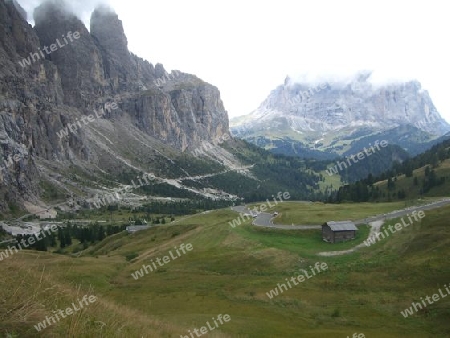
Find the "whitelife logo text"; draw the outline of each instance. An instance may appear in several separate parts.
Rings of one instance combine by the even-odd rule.
[[[158,263],[159,267],[161,267],[170,262],[178,258],[182,255],[179,250],[180,250],[185,254],[188,252],[193,250],[193,247],[191,243],[185,244],[181,244],[178,249],[176,246],[175,249],[177,255],[175,257],[172,252],[173,251],[169,251],[169,255],[165,256],[161,258],[156,258],[156,262]],[[152,258],[150,265],[142,265],[142,269],[138,270],[130,275],[136,280],[151,272],[157,271],[158,267]],[[145,270],[145,275],[144,273]]]
[[[91,114],[87,116],[81,116],[81,121],[86,125],[89,123],[94,122],[96,118],[98,119],[107,113],[104,111],[111,112],[111,110],[114,110],[118,108],[118,107],[117,103],[113,102],[114,103],[106,103],[104,107],[104,108],[99,109],[98,113],[94,108],[95,117]],[[81,128],[82,126],[80,122],[77,117],[77,119],[73,124],[69,123],[68,123],[67,127],[66,127],[58,132],[57,133],[60,139],[69,135],[69,132],[73,133],[77,132],[78,128]]]
[[[401,311],[402,316],[405,318],[412,315],[425,307],[427,307],[427,304],[423,298],[424,297],[420,297],[422,304],[412,302],[412,306],[408,308],[403,311]],[[431,296],[426,296],[425,298],[427,301],[429,305],[431,305],[435,302],[450,295],[450,290],[446,283],[444,287],[447,293],[447,294],[443,293],[441,289],[438,290],[439,294],[438,293],[434,294],[430,297]],[[433,301],[430,300],[431,297]],[[423,303],[423,307],[422,306]]]
[[[365,146],[363,150],[363,151],[360,152],[355,155],[355,154],[349,155],[351,156],[346,157],[346,163],[345,161],[341,162],[337,161],[335,166],[330,168],[326,170],[329,176],[333,176],[331,175],[336,174],[341,170],[346,169],[352,165],[351,159],[354,163],[360,162],[358,160],[362,160],[369,156],[371,156],[374,152],[375,154],[375,147],[378,151],[382,149],[380,149],[380,144],[382,148],[387,147],[388,143],[386,140],[378,141],[377,139],[372,147],[370,142],[369,144],[369,148],[368,150]],[[339,169],[338,171],[338,167],[339,165]],[[357,161],[356,156],[358,159]]]
[[[15,253],[17,253],[21,250],[23,250],[23,247],[27,248],[30,246],[35,244],[36,242],[46,238],[47,235],[51,236],[51,232],[55,233],[56,231],[57,233],[58,228],[57,226],[53,224],[48,230],[42,230],[38,233],[36,233],[28,238],[27,240],[23,239],[21,239],[20,244],[18,243],[14,246],[9,246],[7,250],[0,252],[0,261],[1,261],[11,256]],[[14,250],[16,252],[13,252],[13,248]]]
[[[218,321],[219,321],[221,325],[231,320],[231,317],[227,314],[223,315],[222,319],[222,314],[218,314],[217,318],[212,317],[213,320],[215,325],[213,328],[210,324],[208,320],[207,324],[206,322],[207,326],[203,326],[199,329],[195,328],[192,333],[191,330],[188,330],[189,334],[189,336],[185,335],[180,335],[180,338],[192,338],[199,337],[203,335],[208,333],[208,331],[212,331],[220,326],[217,322]],[[194,335],[195,332],[195,337]]]
[[[388,228],[391,233],[392,234],[403,229],[404,227],[408,227],[414,223],[410,216],[412,216],[417,222],[426,216],[424,211],[419,211],[418,213],[415,209],[411,215],[407,214],[408,220],[412,223],[406,223],[403,217],[401,218],[401,222],[397,223],[393,226],[394,225],[390,225],[383,231],[385,232],[381,231],[369,237],[368,238],[368,239],[364,241],[364,244],[368,247],[380,240],[380,236],[382,240],[383,239],[390,236],[389,232],[388,231],[387,232]]]
[[[44,329],[53,324],[55,324],[67,316],[72,315],[79,311],[83,309],[84,305],[88,306],[93,303],[97,301],[97,297],[93,296],[94,295],[89,296],[85,295],[80,302],[79,298],[78,301],[79,309],[73,302],[71,307],[69,307],[64,310],[60,309],[53,311],[54,315],[49,317],[47,315],[45,320],[41,322],[36,325],[34,325],[35,329],[39,332]]]
[[[238,217],[230,222],[228,222],[230,226],[234,228],[238,225],[241,225],[241,218],[243,223],[244,222],[252,217],[252,216],[261,212],[264,212],[269,208],[273,207],[278,204],[278,202],[274,196],[275,195],[272,195],[274,203],[276,204],[272,205],[268,199],[266,199],[267,205],[264,203],[259,206],[255,206],[252,213],[250,214],[247,213],[245,214],[240,213],[240,217]],[[278,191],[277,196],[278,197],[280,202],[283,202],[283,200],[287,200],[291,198],[289,192],[279,192]]]
[[[306,280],[311,278],[317,274],[322,272],[328,270],[328,264],[323,262],[322,263],[316,262],[314,267],[310,266],[311,275],[310,276],[306,270],[304,270],[304,274],[301,274],[297,276],[291,277],[289,281],[288,278],[285,279],[290,289],[293,287],[290,283],[290,280],[294,285],[294,286],[298,285]],[[279,295],[278,290],[280,290],[280,294],[284,292],[283,287],[287,292],[288,288],[285,283],[278,283],[276,288],[269,291],[271,292],[266,292],[266,295],[271,299]]]
[[[30,56],[22,61],[18,61],[22,68],[29,66],[33,63],[45,58],[43,51],[48,55],[69,44],[64,34],[62,37],[65,43],[66,44],[62,44],[58,37],[55,42],[49,46],[45,46],[36,53],[30,52]],[[80,38],[80,33],[76,30],[73,34],[70,30],[67,34],[67,38],[72,42]]]

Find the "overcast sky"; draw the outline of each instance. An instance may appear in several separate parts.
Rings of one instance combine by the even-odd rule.
[[[160,61],[167,70],[175,69],[194,74],[219,88],[225,106],[231,117],[249,113],[256,108],[276,86],[280,85],[288,74],[294,76],[306,74],[311,78],[327,76],[346,76],[362,69],[373,70],[378,81],[417,79],[430,94],[438,110],[445,119],[450,122],[450,97],[446,80],[450,77],[450,50],[448,46],[448,34],[450,26],[446,1],[430,0],[423,1],[383,0],[370,1],[330,0],[273,0],[269,1],[259,0],[165,0],[161,1],[137,0],[70,0],[74,9],[88,26],[90,14],[97,3],[107,3],[115,9],[123,23],[131,51],[155,64]],[[17,0],[27,11],[31,11],[40,0]]]

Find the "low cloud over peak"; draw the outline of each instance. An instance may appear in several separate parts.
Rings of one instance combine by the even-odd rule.
[[[89,22],[92,12],[96,9],[106,12],[114,12],[110,3],[109,0],[16,0],[24,9],[27,12],[29,20],[28,21],[32,24],[34,24],[34,10],[38,7],[42,5],[47,3],[56,5],[61,8],[63,12],[72,14],[81,19],[88,28],[89,26]],[[40,15],[45,15],[45,13],[40,13]]]
[[[301,73],[295,73],[288,75],[285,85],[292,85],[296,83],[310,85],[319,85],[325,83],[345,85],[355,82],[367,82],[371,84],[375,87],[379,87],[394,84],[403,83],[416,80],[411,76],[406,76],[399,74],[394,74],[390,72],[375,70],[357,70],[359,71],[337,72],[328,72],[324,71]]]

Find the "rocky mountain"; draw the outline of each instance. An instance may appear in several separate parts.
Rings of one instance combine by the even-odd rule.
[[[306,198],[319,189],[320,176],[311,168],[315,163],[291,159],[279,158],[230,136],[228,116],[217,88],[192,75],[175,70],[168,74],[161,63],[154,65],[130,52],[122,23],[113,9],[101,6],[92,13],[89,30],[61,1],[46,1],[34,10],[34,28],[26,20],[26,13],[15,0],[0,0],[0,219],[11,219],[27,210],[30,216],[53,217],[58,213],[73,212],[116,204],[133,207],[157,200],[168,202],[188,199],[229,204],[238,199],[263,200],[279,191],[290,189],[292,198]]]
[[[314,83],[296,82],[287,77],[284,84],[277,87],[257,109],[248,115],[233,119],[230,123],[234,135],[279,153],[320,158],[330,158],[360,150],[360,145],[369,143],[367,139],[382,138],[394,142],[414,154],[430,146],[437,139],[450,132],[450,125],[439,115],[427,91],[423,90],[419,82],[414,81],[376,86],[370,82],[371,72],[362,72],[349,81]]]
[[[155,66],[129,52],[122,22],[110,8],[99,7],[92,13],[90,30],[60,2],[49,1],[39,6],[34,13],[35,27],[27,23],[25,11],[14,0],[0,0],[0,211],[10,211],[24,206],[31,210],[44,208],[50,199],[78,196],[82,199],[112,188],[120,183],[119,176],[151,173],[162,184],[200,196],[212,197],[199,187],[186,187],[175,178],[201,173],[200,168],[194,173],[180,164],[180,159],[204,144],[217,144],[216,140],[229,136],[228,117],[217,88],[192,75],[176,71],[169,74],[160,63]],[[213,167],[217,170],[231,170],[241,165],[234,155],[216,145],[204,173],[210,173]],[[191,156],[193,165],[206,161]],[[131,184],[130,180],[122,179],[121,185]]]

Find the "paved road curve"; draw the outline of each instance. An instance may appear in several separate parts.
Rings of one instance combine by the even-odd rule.
[[[386,214],[377,215],[354,221],[356,225],[367,224],[370,222],[392,219],[401,217],[414,211],[436,209],[450,204],[450,198],[444,198],[444,199],[424,205],[410,207],[400,210],[396,210]],[[267,227],[281,229],[300,230],[317,229],[321,229],[321,225],[279,225],[273,223],[273,214],[259,212],[253,221],[252,224],[256,226]],[[255,211],[253,211],[244,206],[231,207],[231,209],[241,214],[255,215]]]
[[[291,230],[300,229],[304,230],[309,229],[320,229],[322,225],[277,225],[272,222],[273,217],[274,219],[273,214],[261,212],[257,213],[249,209],[244,206],[237,206],[230,208],[233,210],[241,214],[257,215],[256,216],[251,224],[256,225],[254,226],[268,227],[280,229],[289,229]]]

